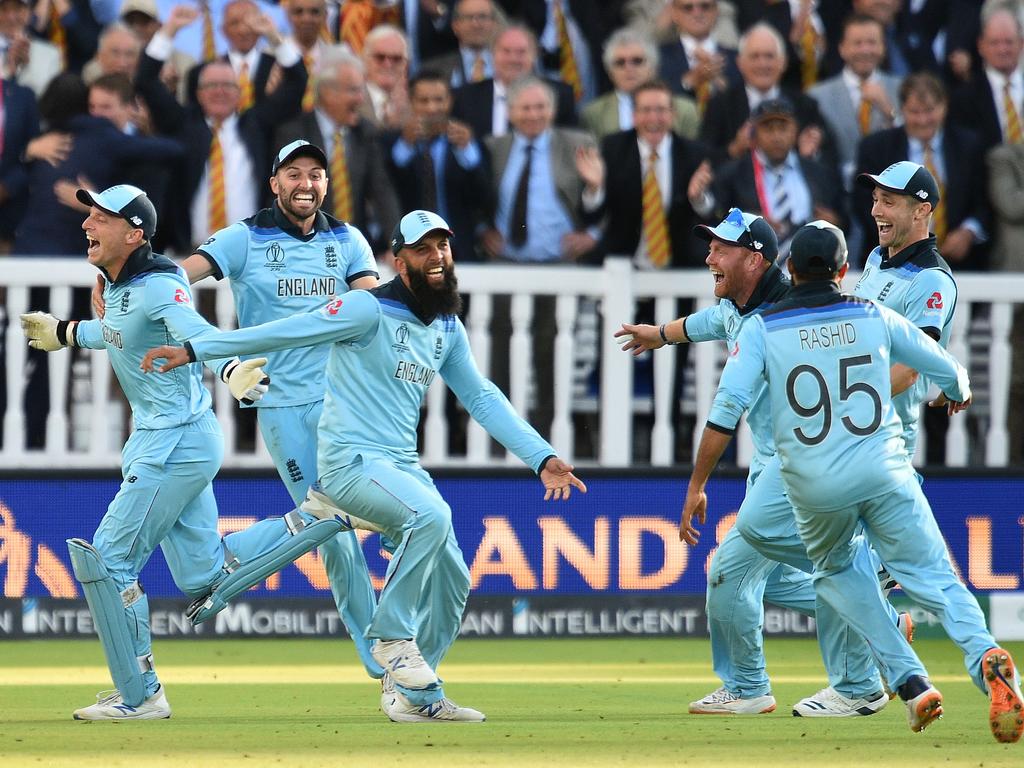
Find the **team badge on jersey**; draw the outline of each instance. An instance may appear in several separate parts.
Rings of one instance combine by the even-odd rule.
[[[185,290],[181,288],[177,288],[175,292],[174,300],[178,303],[185,304],[189,304],[191,300],[188,294]]]
[[[435,360],[440,360],[443,352],[443,342],[442,337],[439,333],[436,337],[434,351],[434,356],[433,354]]]
[[[120,304],[120,309],[121,313],[127,313],[129,310],[129,305],[131,290],[126,290],[122,296]]]
[[[267,248],[265,253],[267,259],[265,266],[272,271],[279,271],[285,268],[284,260],[285,258],[285,250],[278,242],[272,242]]]
[[[334,245],[326,245],[324,252],[325,268],[337,268],[338,264],[336,249]]]

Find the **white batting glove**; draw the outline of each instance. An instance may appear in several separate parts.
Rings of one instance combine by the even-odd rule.
[[[228,364],[222,372],[222,379],[228,386],[233,396],[242,403],[250,405],[261,399],[269,388],[270,378],[260,367],[268,362],[266,358],[255,358],[245,361],[235,360]]]
[[[74,346],[74,334],[68,332],[73,330],[74,322],[62,321],[47,313],[41,312],[33,312],[20,315],[23,332],[29,340],[29,346],[35,349],[50,352],[58,350],[65,346]]]

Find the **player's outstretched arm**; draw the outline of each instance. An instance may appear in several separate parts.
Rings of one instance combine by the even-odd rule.
[[[585,494],[587,489],[584,483],[573,474],[574,467],[557,457],[550,457],[539,474],[541,480],[546,490],[544,500],[566,500],[570,497],[573,486],[578,489]]]
[[[684,328],[683,319],[677,319],[659,326],[647,324],[633,324],[623,323],[621,328],[613,334],[622,345],[621,349],[625,352],[630,352],[635,356],[658,349],[668,344],[676,344],[688,341]]]
[[[20,315],[23,333],[29,341],[29,346],[35,349],[50,352],[58,350],[66,346],[74,346],[74,321],[62,321],[47,313],[39,311]]]

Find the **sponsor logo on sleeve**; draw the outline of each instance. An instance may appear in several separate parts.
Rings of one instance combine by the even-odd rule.
[[[330,302],[325,306],[324,310],[327,315],[336,316],[343,304],[343,300],[339,298]]]
[[[178,303],[185,304],[189,304],[191,300],[188,294],[185,290],[181,288],[177,288],[175,292],[174,300]]]
[[[934,292],[928,299],[926,303],[927,308],[933,310],[941,310],[943,307],[943,299],[940,292]]]

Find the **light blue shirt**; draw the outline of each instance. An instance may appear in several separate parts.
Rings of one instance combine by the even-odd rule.
[[[628,130],[634,127],[634,119],[633,100],[632,95],[616,90],[615,92],[618,108],[619,130]]]
[[[496,219],[497,226],[505,240],[505,256],[516,261],[529,262],[557,261],[561,259],[561,238],[574,229],[572,219],[557,196],[551,166],[551,133],[549,129],[531,141],[519,133],[514,134],[507,166],[500,182]],[[526,162],[528,143],[533,145],[531,169],[528,185],[526,219],[528,223],[526,243],[522,246],[513,246],[508,238],[519,181]]]
[[[477,55],[483,56],[484,72],[483,79],[493,78],[493,59],[490,49],[484,49],[478,52],[465,48],[459,47],[462,67],[453,69],[451,80],[452,87],[456,88],[472,81],[472,74]]]
[[[562,0],[561,5],[582,86],[582,97],[579,103],[588,103],[596,94],[596,83],[589,46],[570,10],[568,0]],[[538,41],[541,48],[548,51],[559,50],[559,41],[554,9],[555,0],[547,0],[547,20]],[[546,74],[553,79],[561,80],[560,68],[551,68],[546,70]]]
[[[449,218],[445,190],[445,176],[447,152],[450,145],[458,165],[467,170],[474,170],[481,163],[481,152],[476,140],[471,140],[463,149],[449,144],[446,137],[442,135],[433,139],[429,145],[430,155],[433,161],[436,186],[437,213],[443,218]],[[418,153],[417,149],[400,137],[392,147],[392,159],[398,167],[405,168],[414,160]]]

